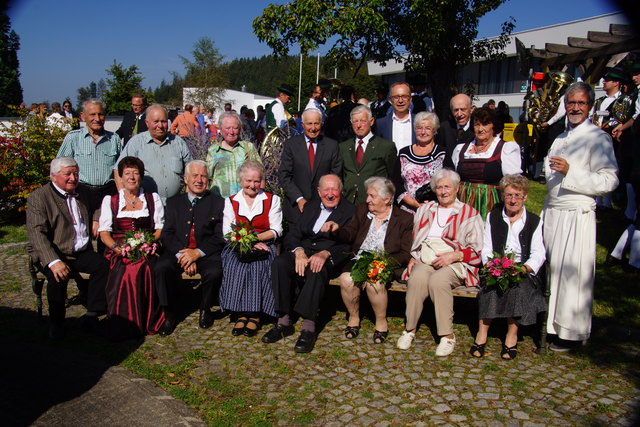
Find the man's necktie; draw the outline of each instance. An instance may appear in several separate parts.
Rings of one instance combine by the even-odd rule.
[[[459,129],[458,127],[458,139],[461,138],[462,134],[463,134],[464,130],[461,126]]]
[[[358,146],[356,152],[356,163],[358,168],[360,167],[364,156],[363,141],[364,140],[360,139],[358,141]]]
[[[311,171],[313,172],[314,166],[315,153],[314,146],[314,140],[310,138],[309,143],[308,154]]]
[[[138,132],[139,116],[136,116],[135,123],[135,124],[132,131],[132,136],[137,135]]]
[[[188,247],[189,249],[193,249],[197,248],[197,245],[195,237],[195,220],[194,222],[195,213],[194,209],[198,202],[199,202],[200,198],[196,197],[192,200],[192,210],[191,225],[189,237]]]

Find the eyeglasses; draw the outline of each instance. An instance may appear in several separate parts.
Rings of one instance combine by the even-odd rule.
[[[411,96],[409,95],[395,95],[390,97],[393,101],[403,100],[407,101],[411,99]]]
[[[566,105],[570,107],[576,106],[579,107],[583,107],[589,105],[589,103],[584,101],[568,101],[567,100]]]
[[[508,199],[520,200],[525,198],[526,196],[522,194],[518,193],[514,193],[516,194],[504,194],[503,197],[505,200]]]
[[[362,124],[369,123],[371,119],[355,119],[350,121],[352,122],[350,123],[355,124]]]
[[[134,103],[130,104],[134,107],[140,107],[144,105],[144,104],[139,103],[139,104]]]

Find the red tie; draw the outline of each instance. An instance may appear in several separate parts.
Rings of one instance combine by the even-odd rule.
[[[311,139],[309,141],[309,146],[308,151],[309,161],[311,169],[312,172],[314,168],[314,163],[315,153],[313,143],[314,145],[314,141],[315,140]]]
[[[363,144],[363,140],[359,138],[358,142],[358,146],[356,152],[356,163],[358,168],[360,167],[363,159],[364,153]]]

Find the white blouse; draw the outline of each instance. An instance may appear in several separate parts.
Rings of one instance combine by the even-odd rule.
[[[238,202],[239,206],[238,214],[245,217],[251,221],[254,217],[263,213],[264,205],[264,200],[268,199],[264,191],[260,191],[251,207],[247,204],[242,189],[237,194],[225,199],[225,203],[223,215],[223,236],[231,231],[231,224],[236,223],[236,217],[231,200]],[[279,196],[273,194],[271,208],[268,214],[270,230],[276,234],[276,238],[282,235],[282,217],[281,202]]]
[[[522,173],[521,164],[521,159],[520,146],[513,141],[506,141],[502,147],[501,158],[501,167],[503,175],[516,174]],[[470,143],[467,150],[464,154],[464,158],[468,159],[473,158],[489,158],[493,155],[496,146],[499,142],[501,138],[499,134],[494,139],[487,150],[481,153],[471,153],[470,151],[473,146],[475,146],[475,139]],[[452,155],[452,160],[456,169],[458,165],[460,153],[464,145],[461,143],[456,146]]]
[[[502,217],[508,226],[508,232],[505,247],[505,253],[515,253],[515,260],[522,263],[530,266],[536,275],[546,259],[542,233],[543,223],[542,218],[532,236],[531,249],[529,258],[523,262],[521,259],[522,250],[518,236],[525,226],[527,213],[525,209],[519,220],[518,218],[512,225],[503,210]],[[493,248],[491,232],[490,213],[489,213],[486,220],[484,236],[484,242],[481,255],[483,265],[487,263],[489,257],[493,257]]]
[[[133,211],[124,211],[126,201],[124,197],[124,189],[119,190],[119,195],[118,218],[138,218],[148,216],[149,212],[144,194],[144,189],[140,188],[139,198],[142,203],[142,209]],[[112,232],[112,228],[113,222],[111,206],[111,196],[105,196],[102,201],[99,222],[99,232],[105,231]],[[153,217],[155,230],[163,228],[164,222],[164,207],[157,193],[152,193],[155,208]]]

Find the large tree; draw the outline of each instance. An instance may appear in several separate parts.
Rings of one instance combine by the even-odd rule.
[[[19,68],[19,62],[17,54],[20,47],[20,40],[18,35],[11,28],[10,18],[6,13],[6,6],[0,6],[0,116],[5,116],[11,113],[8,107],[10,105],[18,106],[23,100],[22,88],[19,79],[20,75]]]
[[[107,110],[107,114],[120,115],[130,110],[130,105],[131,97],[134,93],[147,94],[142,88],[141,83],[143,79],[137,65],[132,65],[127,68],[114,60],[113,64],[106,71],[108,75],[107,81],[108,89],[104,92],[103,97]]]
[[[291,46],[298,46],[304,54],[316,50],[320,45],[331,44],[327,57],[338,66],[355,63],[359,69],[368,59],[383,64],[393,59],[404,62],[407,71],[427,73],[437,110],[443,115],[448,109],[448,100],[456,90],[456,69],[478,58],[491,57],[503,49],[514,26],[512,18],[501,25],[501,36],[491,39],[476,41],[479,18],[503,4],[504,0],[294,0],[282,5],[271,4],[253,22],[254,32],[260,41],[267,43],[276,55],[287,55]]]
[[[225,73],[225,68],[222,62],[224,58],[217,49],[213,41],[209,37],[204,37],[197,40],[193,47],[192,54],[192,59],[180,56],[186,70],[185,81],[185,86],[196,88],[192,93],[193,100],[196,104],[211,107],[222,104],[221,98],[224,88],[228,87],[228,80]]]

